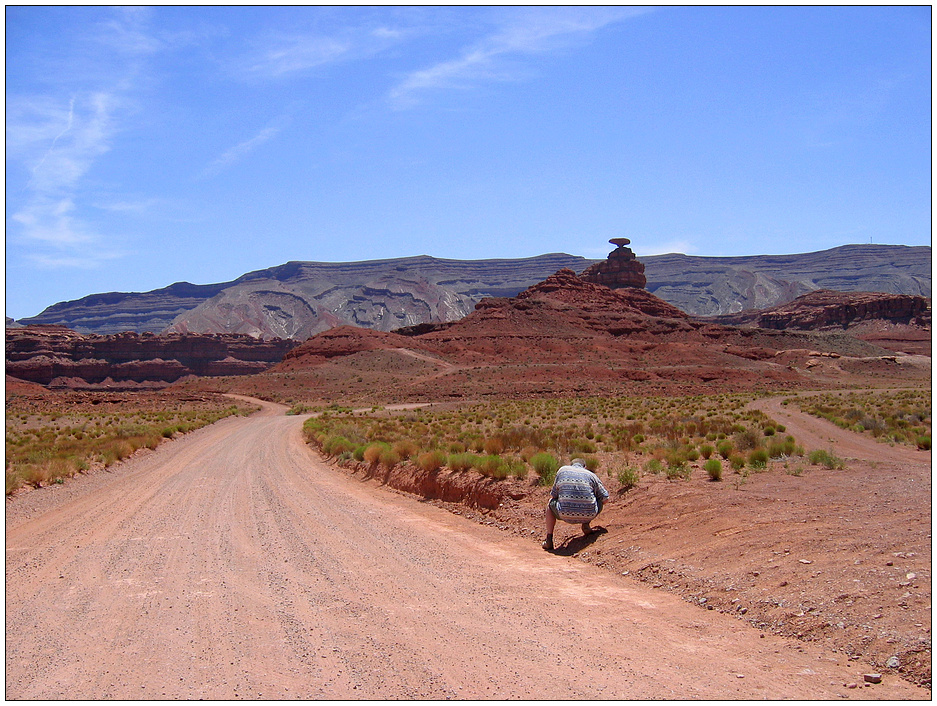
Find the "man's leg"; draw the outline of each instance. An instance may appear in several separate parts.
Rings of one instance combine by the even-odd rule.
[[[545,509],[545,521],[546,537],[541,546],[546,550],[550,550],[554,549],[553,536],[556,522],[556,518],[553,512],[549,501]]]

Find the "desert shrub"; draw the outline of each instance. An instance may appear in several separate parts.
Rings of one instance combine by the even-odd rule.
[[[465,471],[473,468],[476,456],[469,452],[463,452],[461,453],[451,454],[448,458],[447,464],[449,468],[455,471]]]
[[[754,469],[762,469],[766,467],[769,458],[767,450],[763,448],[756,448],[751,450],[748,456],[748,465]]]
[[[552,486],[556,473],[560,466],[560,464],[554,456],[546,452],[540,452],[531,457],[530,464],[540,477],[540,484],[544,486]]]
[[[41,487],[42,484],[47,483],[52,479],[47,465],[45,463],[32,465],[25,467],[21,473],[22,480],[27,484],[36,487]]]
[[[699,448],[699,452],[703,459],[710,459],[715,450],[710,444],[702,444]]]
[[[680,478],[689,478],[689,471],[686,456],[679,452],[672,452],[667,455],[667,465],[665,469],[665,474],[668,479],[672,480]]]
[[[380,464],[389,470],[395,467],[402,460],[399,454],[391,448],[384,447],[380,452],[379,459]]]
[[[597,448],[594,442],[580,439],[574,439],[569,442],[568,448],[570,453],[574,453],[592,454],[596,452]]]
[[[341,436],[332,436],[326,440],[322,447],[323,452],[329,456],[337,456],[354,450],[355,446],[351,441]]]
[[[363,454],[363,460],[373,466],[380,462],[382,453],[385,451],[391,451],[389,445],[383,442],[369,444]]]
[[[717,445],[717,451],[723,458],[728,460],[732,454],[735,448],[732,442],[726,439],[718,442]]]
[[[925,450],[931,450],[931,437],[928,435],[921,435],[916,438],[916,444],[918,449]]]
[[[484,440],[482,447],[482,450],[488,455],[498,455],[504,452],[505,447],[504,440],[500,437],[491,437]]]
[[[364,454],[367,447],[365,444],[360,444],[356,446],[352,453],[352,455],[355,460],[360,462],[364,460]]]
[[[617,478],[623,490],[627,490],[636,486],[639,479],[639,474],[638,470],[632,467],[626,467],[618,471]]]
[[[496,478],[505,478],[509,473],[509,467],[506,461],[501,456],[494,454],[486,455],[475,458],[474,468],[484,475]]]
[[[735,447],[741,451],[747,451],[756,449],[762,444],[762,438],[755,430],[749,429],[744,429],[735,434],[733,438]]]
[[[594,472],[598,469],[599,465],[599,461],[597,457],[593,456],[587,456],[583,459],[587,470]]]
[[[776,430],[774,426],[769,426],[764,427],[763,432],[764,436],[774,436],[776,432]]]
[[[770,458],[779,458],[785,456],[803,455],[803,449],[797,445],[793,436],[787,436],[784,440],[777,439],[773,439],[768,443],[767,452]]]
[[[6,487],[5,492],[7,496],[14,492],[23,486],[24,481],[18,470],[15,466],[7,467],[5,475]]]
[[[817,465],[822,465],[828,469],[841,469],[845,468],[845,462],[830,452],[820,449],[811,452],[808,457],[811,463]]]
[[[698,449],[694,448],[690,448],[685,451],[685,455],[688,461],[693,462],[699,459],[700,455]]]
[[[715,458],[709,458],[704,464],[704,469],[712,481],[720,481],[722,478],[722,464],[720,460]]]
[[[457,441],[449,443],[447,449],[450,454],[464,453],[466,450],[465,444]]]
[[[528,473],[528,466],[521,458],[506,458],[505,461],[507,465],[508,474],[516,477],[522,479],[526,478]]]
[[[443,452],[437,450],[425,452],[419,455],[416,461],[416,465],[422,470],[428,472],[435,471],[445,465],[447,458]]]
[[[645,472],[654,474],[658,474],[662,472],[663,468],[663,464],[659,459],[655,458],[651,458],[645,463],[644,468]]]
[[[522,460],[526,462],[530,462],[531,458],[539,452],[539,449],[535,446],[527,446],[520,450],[520,456]]]
[[[402,459],[408,459],[418,452],[419,448],[416,443],[407,439],[394,442],[391,447],[394,453],[398,455]]]
[[[733,470],[739,471],[745,467],[746,460],[744,456],[740,454],[736,453],[732,453],[727,460],[728,460]]]

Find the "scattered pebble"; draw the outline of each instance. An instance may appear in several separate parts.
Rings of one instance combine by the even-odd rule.
[[[886,662],[886,667],[890,669],[896,669],[900,667],[900,662],[899,658],[895,655],[890,657]]]
[[[849,689],[856,689],[858,686],[858,684],[853,682],[854,683],[848,683],[844,684],[845,687]]]
[[[864,680],[869,683],[876,684],[881,683],[882,679],[882,675],[875,673],[863,674]]]
[[[801,559],[798,561],[803,564],[812,564],[812,562],[811,560]]]

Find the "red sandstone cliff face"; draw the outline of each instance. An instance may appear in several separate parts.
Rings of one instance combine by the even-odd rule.
[[[912,354],[931,355],[931,322],[930,301],[925,297],[881,292],[841,292],[829,290],[819,290],[801,296],[786,304],[761,311],[753,310],[712,318],[716,322],[739,326],[756,326],[766,329],[782,331],[808,330],[813,331],[846,331],[856,339],[868,342],[889,350]]]
[[[128,383],[169,383],[186,376],[244,375],[264,371],[280,361],[296,342],[278,339],[263,341],[247,336],[224,334],[195,335],[177,334],[162,335],[127,333],[112,335],[80,334],[61,326],[33,326],[6,329],[6,373],[16,378],[46,385],[88,385]]]
[[[926,325],[923,316],[929,318],[927,301],[925,297],[875,292],[840,292],[829,290],[820,290],[803,295],[789,303],[760,312],[756,322],[762,328],[813,330],[836,327],[845,328],[860,322],[876,319],[896,323]]]

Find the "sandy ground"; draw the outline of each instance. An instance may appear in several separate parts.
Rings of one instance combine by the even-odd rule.
[[[882,684],[863,686],[863,673],[877,671],[867,663],[837,659],[821,646],[792,642],[715,611],[700,610],[681,599],[571,556],[544,553],[537,544],[349,477],[322,463],[301,440],[302,416],[283,416],[283,408],[264,402],[264,411],[249,418],[229,418],[104,472],[8,500],[6,520],[6,698],[11,699],[447,699],[830,699],[834,698],[927,699],[930,693],[887,673]]]

